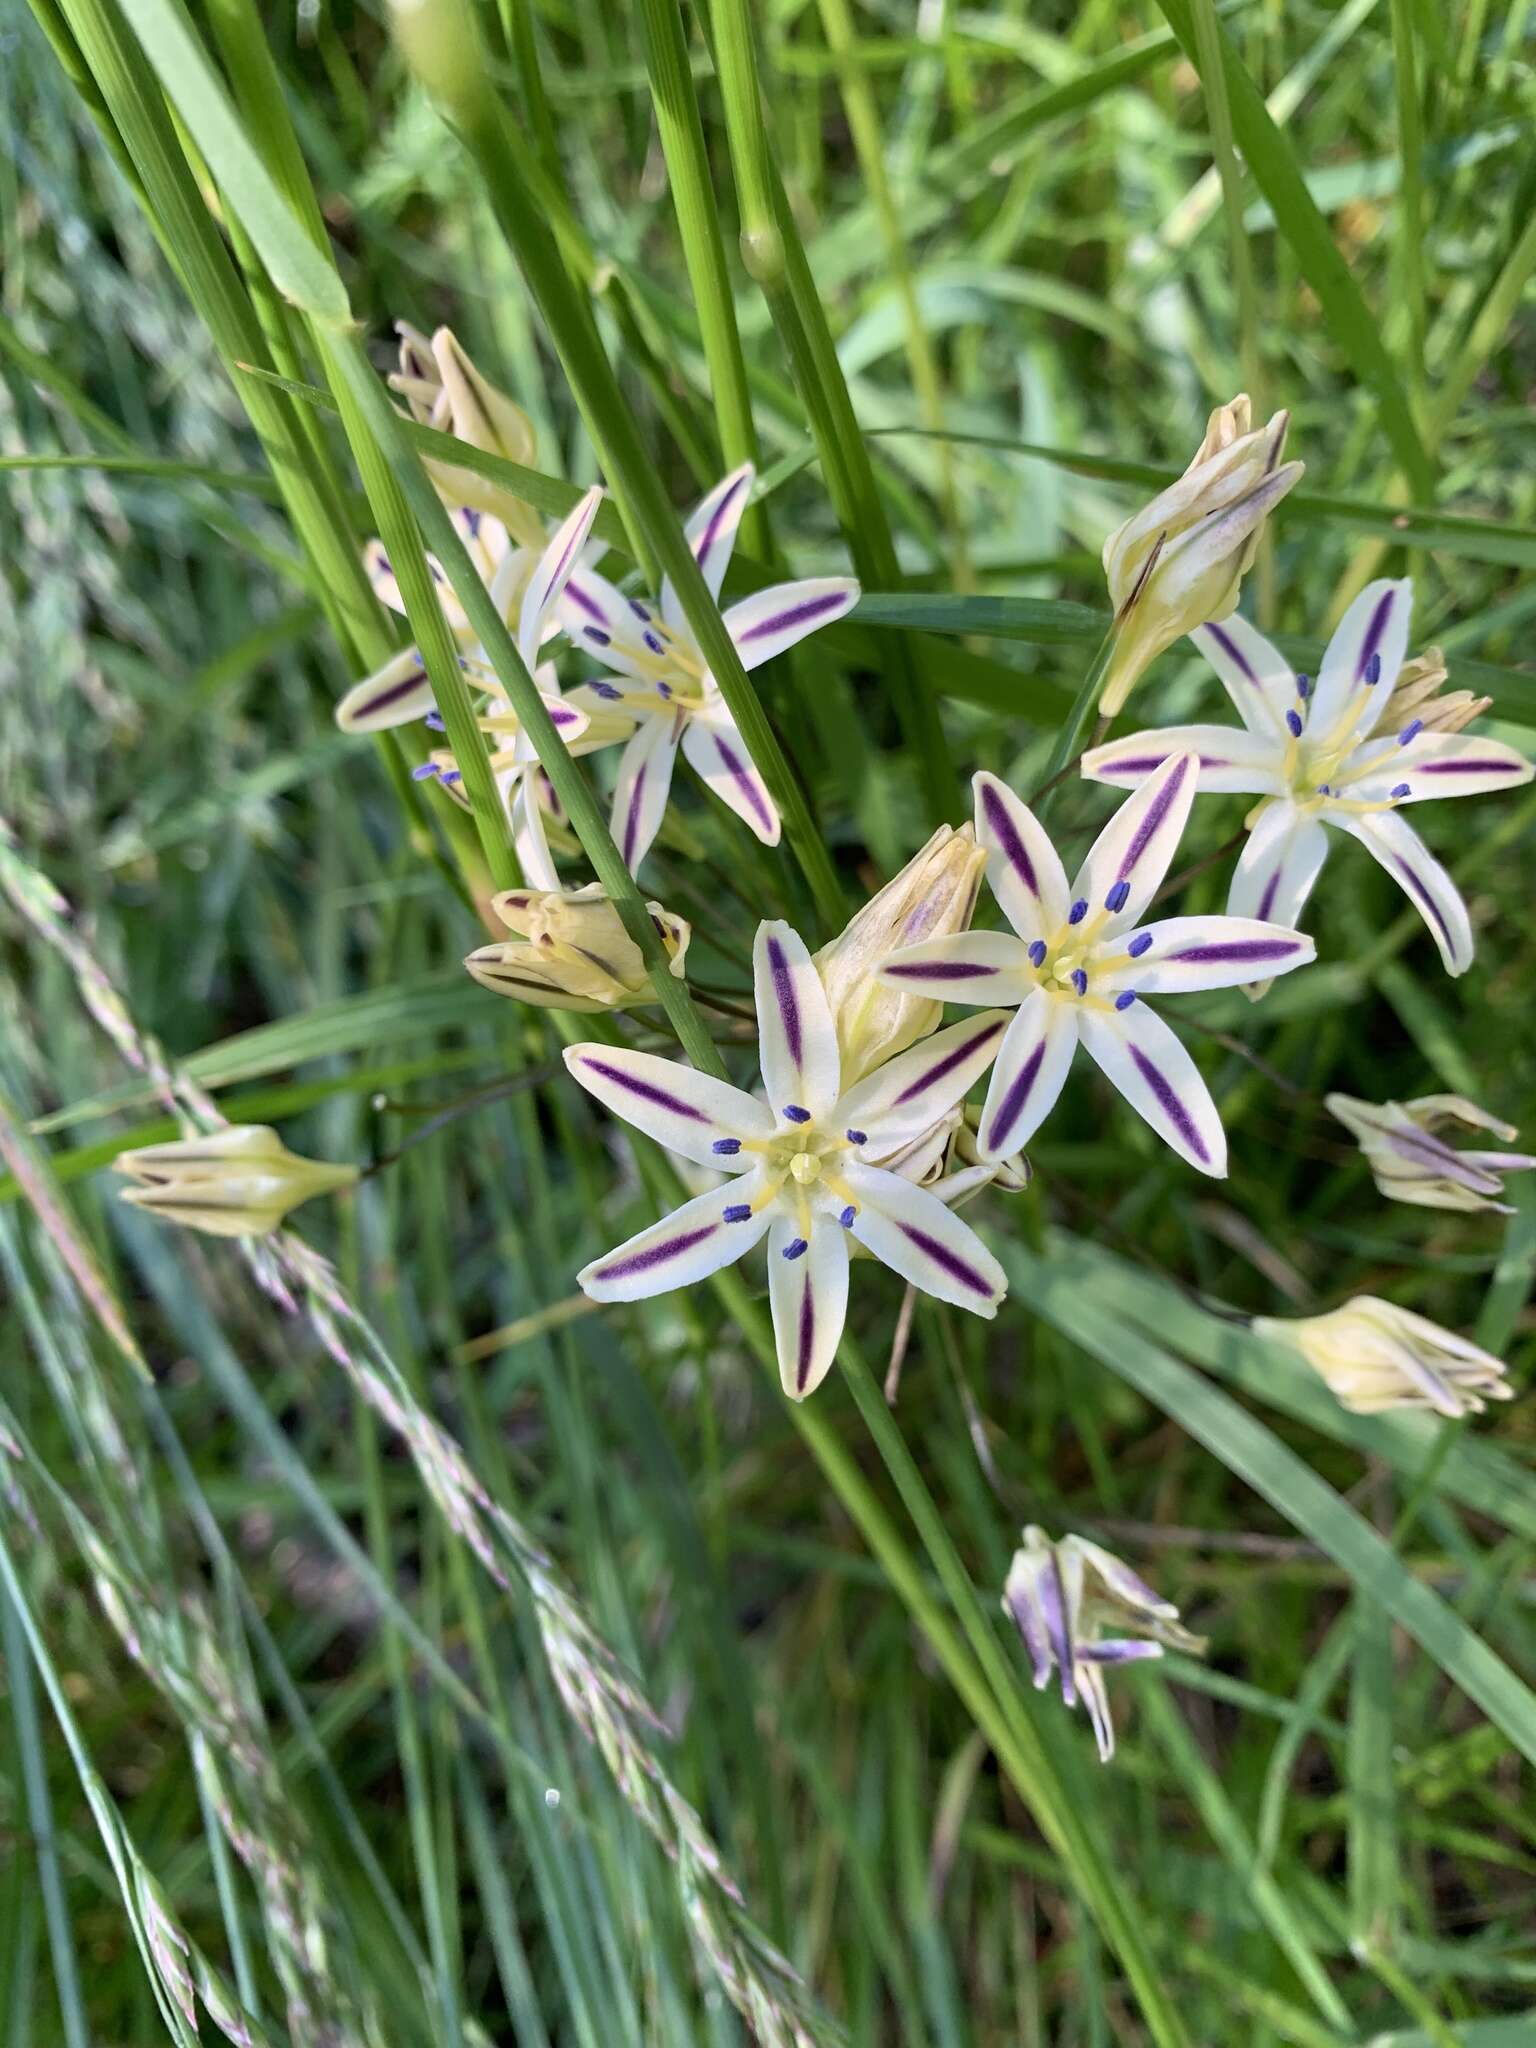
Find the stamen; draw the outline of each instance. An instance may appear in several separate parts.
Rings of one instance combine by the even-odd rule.
[[[1422,719],[1414,718],[1402,731],[1398,737],[1398,745],[1407,745],[1424,728]]]
[[[635,598],[630,598],[628,602],[633,613],[643,624],[648,624],[651,616],[647,607]]]
[[[441,732],[446,729],[445,721],[441,713],[434,709],[425,714],[423,722],[430,730]]]
[[[647,648],[656,655],[661,655],[665,653],[664,642],[653,632],[647,629],[642,636]]]
[[[1380,681],[1381,673],[1381,658],[1379,652],[1371,655],[1363,670],[1363,679],[1367,686],[1373,686]]]
[[[1296,675],[1297,695],[1304,702],[1309,699],[1312,693],[1312,684],[1310,676],[1303,672]]]
[[[727,1205],[723,1212],[723,1220],[728,1223],[740,1223],[750,1220],[753,1212],[750,1204],[737,1204]]]
[[[666,700],[670,700],[673,694],[672,686],[664,681],[659,681],[656,686],[659,695]]]
[[[855,1205],[850,1204],[841,1211],[838,1219],[843,1228],[850,1228],[855,1219],[857,1211]]]
[[[1129,941],[1126,949],[1131,958],[1137,958],[1144,954],[1151,946],[1153,942],[1151,934],[1147,933],[1141,933]]]
[[[1031,964],[1037,968],[1043,964],[1047,953],[1047,947],[1044,941],[1038,939],[1029,945],[1028,954]]]
[[[1303,721],[1299,713],[1292,709],[1286,712],[1286,723],[1291,736],[1298,739],[1303,735]]]
[[[1317,786],[1317,794],[1323,796],[1328,796],[1332,794],[1330,785],[1327,783],[1322,783]]]
[[[436,764],[428,762],[415,767],[411,772],[411,779],[416,782],[420,782],[437,777],[441,771]]]
[[[867,1135],[864,1131],[848,1128],[845,1132],[845,1138],[851,1145],[860,1146],[867,1142]]]
[[[1109,891],[1105,899],[1105,908],[1112,913],[1117,913],[1124,907],[1129,895],[1129,882],[1120,879]]]
[[[811,1121],[811,1112],[802,1106],[790,1104],[786,1105],[782,1113],[786,1119],[798,1124],[804,1124]]]
[[[728,1137],[714,1141],[711,1148],[713,1153],[722,1156],[734,1156],[741,1151],[741,1142],[738,1138]]]
[[[1126,990],[1116,996],[1114,1006],[1117,1011],[1123,1011],[1129,1008],[1137,999],[1136,992],[1132,990]]]
[[[441,778],[444,784],[456,783],[462,780],[462,772],[457,767],[442,771]]]
[[[589,686],[596,695],[607,701],[618,701],[622,693],[614,686],[604,681],[594,680]]]
[[[1393,787],[1390,793],[1391,799],[1399,799],[1407,796],[1410,792],[1410,785],[1405,781]]]
[[[788,1245],[784,1247],[782,1255],[786,1260],[793,1260],[803,1256],[808,1249],[808,1241],[802,1237],[797,1237]]]
[[[584,636],[598,646],[608,646],[611,642],[611,635],[606,631],[596,626],[588,625],[584,628]]]
[[[1078,899],[1072,904],[1068,917],[1068,923],[1073,926],[1079,924],[1086,915],[1089,907],[1086,899]]]
[[[1088,977],[1086,971],[1080,967],[1072,971],[1071,979],[1074,988],[1080,996],[1086,994],[1088,983]]]

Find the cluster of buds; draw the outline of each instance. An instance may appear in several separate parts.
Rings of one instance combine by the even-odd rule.
[[[1412,1312],[1375,1297],[1361,1295],[1328,1314],[1295,1320],[1255,1319],[1254,1332],[1292,1347],[1321,1376],[1344,1408],[1363,1415],[1392,1410],[1430,1410],[1450,1419],[1483,1411],[1487,1401],[1513,1398],[1503,1362],[1469,1341]]]
[[[275,1230],[291,1210],[312,1198],[353,1184],[359,1176],[357,1167],[313,1161],[288,1151],[274,1129],[260,1125],[230,1125],[212,1134],[123,1151],[114,1162],[114,1168],[137,1184],[122,1191],[124,1201],[191,1228],[222,1237],[260,1236]]]
[[[525,411],[482,376],[449,328],[440,326],[429,339],[408,323],[399,322],[399,365],[388,381],[416,423],[458,438],[478,450],[530,468],[537,453],[535,430]],[[445,502],[452,506],[466,505],[501,519],[520,546],[541,547],[544,528],[535,510],[509,492],[467,468],[428,457],[424,464]]]
[[[1003,1610],[1017,1625],[1031,1661],[1036,1689],[1043,1689],[1057,1672],[1064,1701],[1070,1707],[1082,1703],[1090,1717],[1101,1761],[1113,1757],[1115,1741],[1104,1678],[1107,1667],[1162,1657],[1164,1646],[1200,1655],[1205,1642],[1180,1626],[1178,1609],[1105,1548],[1073,1533],[1053,1542],[1038,1525],[1028,1525],[1013,1558],[1002,1599]]]
[[[1461,1212],[1489,1210],[1502,1214],[1514,1214],[1512,1205],[1500,1200],[1503,1175],[1536,1167],[1536,1157],[1509,1152],[1457,1150],[1436,1134],[1437,1128],[1451,1123],[1492,1133],[1508,1145],[1518,1136],[1516,1128],[1488,1114],[1466,1098],[1445,1093],[1377,1105],[1334,1092],[1325,1098],[1327,1109],[1350,1129],[1371,1167],[1377,1187],[1386,1198],[1412,1205]]]
[[[621,1010],[656,1001],[644,958],[599,883],[572,890],[513,890],[496,895],[491,906],[516,939],[482,946],[463,963],[474,979],[495,992],[528,1003],[586,1013]],[[671,973],[681,980],[691,933],[689,923],[652,901],[646,907],[669,958]]]
[[[1448,678],[1448,665],[1442,648],[1432,647],[1402,664],[1395,686],[1366,737],[1397,736],[1410,727],[1416,732],[1459,733],[1491,707],[1493,699],[1464,689],[1441,693],[1441,686]]]
[[[1158,654],[1200,625],[1226,619],[1236,607],[1242,579],[1254,560],[1264,519],[1303,476],[1303,463],[1281,463],[1289,413],[1279,412],[1261,429],[1252,428],[1250,398],[1240,395],[1211,413],[1204,438],[1184,475],[1110,535],[1103,548],[1103,564],[1113,607],[1116,640],[1098,706],[1106,719],[1119,711],[1138,678]]]

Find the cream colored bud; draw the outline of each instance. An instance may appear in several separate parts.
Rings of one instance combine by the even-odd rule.
[[[931,1032],[941,1019],[942,1003],[879,983],[874,972],[892,951],[969,928],[986,859],[969,822],[957,831],[943,825],[905,867],[858,911],[842,933],[813,956],[836,1021],[845,1088]]]
[[[263,1235],[278,1227],[289,1211],[316,1196],[353,1184],[359,1175],[357,1167],[312,1161],[288,1151],[274,1129],[259,1125],[230,1125],[209,1135],[124,1151],[114,1160],[114,1168],[138,1184],[121,1191],[123,1200],[193,1229],[217,1236]]]
[[[976,1125],[980,1111],[970,1105],[953,1132],[942,1177],[932,1184],[932,1192],[950,1208],[958,1208],[989,1186],[1003,1193],[1022,1192],[1032,1180],[1032,1166],[1022,1150],[994,1163],[980,1159]]]
[[[1327,1314],[1296,1320],[1255,1319],[1254,1332],[1295,1348],[1347,1409],[1366,1414],[1398,1409],[1430,1410],[1449,1418],[1483,1411],[1486,1401],[1512,1399],[1513,1390],[1504,1379],[1505,1365],[1487,1351],[1422,1317],[1376,1297],[1360,1296]]]
[[[1395,685],[1371,731],[1372,736],[1398,735],[1415,719],[1423,730],[1446,733],[1457,733],[1490,708],[1493,700],[1464,689],[1441,693],[1441,685],[1447,680],[1448,668],[1443,651],[1436,646],[1404,663]]]
[[[399,367],[388,381],[416,422],[452,436],[482,451],[528,468],[535,464],[538,444],[532,422],[522,408],[483,377],[449,327],[440,327],[429,340],[407,323],[398,323]],[[451,506],[467,505],[501,519],[516,541],[526,547],[541,547],[544,539],[543,522],[534,508],[505,488],[464,467],[427,456],[425,464],[443,500]]]
[[[1253,561],[1264,518],[1301,478],[1303,464],[1280,463],[1289,417],[1277,412],[1263,429],[1252,430],[1250,400],[1243,394],[1211,413],[1204,438],[1185,474],[1107,538],[1102,559],[1115,614],[1116,640],[1100,698],[1100,713],[1110,717],[1121,707],[1138,677],[1160,652],[1200,625],[1226,618],[1236,606],[1242,579]]]
[[[1443,1094],[1377,1105],[1336,1093],[1326,1097],[1326,1108],[1354,1133],[1382,1195],[1407,1204],[1456,1211],[1490,1210],[1503,1214],[1514,1214],[1512,1206],[1500,1200],[1503,1175],[1536,1167],[1536,1156],[1494,1151],[1457,1151],[1435,1132],[1448,1123],[1491,1132],[1507,1144],[1517,1137],[1515,1128],[1495,1118],[1464,1097]]]
[[[595,881],[578,890],[504,892],[493,900],[494,909],[517,940],[484,946],[467,957],[464,964],[473,978],[494,992],[536,1005],[587,1013],[638,1007],[656,1000],[642,953],[626,931],[614,905]],[[687,922],[652,901],[646,907],[667,952],[673,976],[681,980],[692,929]]]

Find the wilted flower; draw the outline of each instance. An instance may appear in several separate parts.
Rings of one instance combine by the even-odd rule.
[[[400,340],[399,369],[389,378],[390,387],[403,398],[413,420],[524,467],[533,467],[538,449],[532,421],[516,403],[485,380],[447,326],[437,328],[430,341],[409,323],[399,322],[396,330]],[[447,505],[471,507],[499,518],[523,547],[541,547],[544,529],[537,511],[506,489],[468,469],[427,456],[424,464]]]
[[[1204,439],[1184,475],[1107,538],[1102,558],[1115,615],[1116,641],[1098,705],[1104,717],[1117,713],[1141,673],[1165,648],[1203,622],[1225,619],[1235,609],[1242,578],[1254,560],[1262,521],[1304,474],[1302,462],[1280,463],[1290,415],[1279,411],[1261,430],[1252,430],[1250,398],[1242,394],[1211,413]]]
[[[1375,1297],[1360,1296],[1327,1314],[1301,1319],[1254,1319],[1254,1332],[1296,1348],[1347,1409],[1366,1414],[1397,1409],[1429,1409],[1449,1418],[1483,1411],[1486,1400],[1512,1399],[1513,1390],[1504,1379],[1505,1365],[1488,1352],[1423,1317]]]
[[[578,1284],[596,1301],[628,1301],[695,1285],[767,1238],[770,1300],[782,1385],[793,1400],[811,1394],[831,1366],[846,1316],[850,1238],[923,1291],[990,1319],[1007,1289],[1004,1272],[976,1235],[939,1200],[889,1169],[887,1162],[962,1099],[994,1055],[1007,1020],[995,1011],[951,1027],[845,1088],[831,1008],[804,942],[785,923],[763,922],[754,945],[754,982],[765,1101],[716,1078],[649,1054],[592,1043],[568,1047],[564,1058],[574,1078],[606,1107],[682,1158],[732,1176],[582,1269]]]
[[[969,822],[956,831],[944,824],[902,870],[859,910],[840,935],[813,957],[833,1011],[846,1080],[851,1082],[932,1032],[941,1020],[943,1004],[921,994],[894,988],[876,979],[875,970],[894,949],[969,928],[986,858]]]
[[[1057,1671],[1064,1701],[1070,1708],[1081,1700],[1091,1719],[1101,1761],[1111,1760],[1115,1739],[1103,1674],[1106,1667],[1161,1657],[1164,1645],[1199,1655],[1205,1644],[1180,1626],[1177,1606],[1165,1600],[1108,1550],[1073,1533],[1053,1542],[1037,1524],[1023,1530],[1023,1546],[1014,1553],[1002,1600],[1003,1610],[1017,1624],[1033,1666],[1036,1689],[1043,1689]]]
[[[643,957],[599,882],[574,890],[504,892],[493,899],[493,908],[518,939],[477,948],[464,962],[470,974],[485,987],[525,1002],[583,1013],[618,1010],[656,1000]],[[669,956],[672,975],[681,979],[691,930],[688,923],[652,901],[646,907]]]
[[[1260,796],[1246,821],[1249,835],[1230,882],[1229,913],[1296,923],[1324,865],[1330,825],[1358,839],[1405,892],[1430,928],[1448,972],[1459,975],[1472,963],[1473,939],[1466,905],[1450,875],[1400,813],[1408,803],[1515,787],[1531,780],[1533,767],[1520,753],[1501,743],[1456,733],[1463,707],[1447,699],[1438,723],[1416,711],[1399,727],[1381,717],[1397,700],[1413,592],[1407,580],[1372,582],[1352,603],[1328,644],[1316,680],[1295,673],[1286,657],[1239,615],[1192,635],[1235,703],[1245,729],[1210,724],[1147,730],[1093,749],[1082,760],[1085,777],[1121,787],[1141,784],[1174,753],[1199,755],[1199,790]],[[1421,667],[1409,686],[1428,699],[1436,686],[1433,668]]]
[[[1413,1205],[1457,1211],[1492,1210],[1502,1214],[1514,1214],[1512,1206],[1499,1200],[1502,1175],[1536,1167],[1536,1157],[1504,1152],[1457,1151],[1434,1133],[1437,1126],[1449,1123],[1490,1131],[1509,1144],[1517,1135],[1516,1128],[1493,1117],[1462,1096],[1440,1094],[1377,1106],[1336,1092],[1325,1097],[1327,1109],[1351,1130],[1370,1164],[1378,1187],[1385,1197]]]
[[[1174,1033],[1139,997],[1215,988],[1304,965],[1316,956],[1312,940],[1282,926],[1249,918],[1179,917],[1142,922],[1179,842],[1195,790],[1197,763],[1192,753],[1169,758],[1109,820],[1070,886],[1057,853],[1033,814],[999,779],[985,772],[974,777],[977,835],[988,856],[988,883],[1012,929],[960,932],[903,949],[881,964],[882,980],[944,1002],[1017,1006],[993,1070],[981,1118],[977,1158],[988,1163],[1008,1157],[1029,1139],[1059,1097],[1079,1042],[1129,1103],[1174,1150],[1207,1175],[1226,1174],[1226,1143],[1218,1112],[1192,1058]]]
[[[626,597],[584,563],[567,585],[561,616],[571,641],[611,669],[620,681],[595,681],[574,691],[569,701],[590,711],[606,707],[622,710],[637,726],[620,763],[612,810],[612,831],[630,871],[637,872],[663,821],[678,747],[709,790],[735,812],[764,844],[778,844],[780,816],[699,649],[670,580],[664,581],[657,605]],[[722,616],[745,669],[752,670],[848,612],[860,594],[855,579],[834,576],[777,585],[726,607]],[[687,523],[686,535],[712,597],[717,600],[755,473],[749,464],[730,474],[705,497]]]
[[[118,1155],[113,1167],[139,1184],[121,1191],[123,1200],[196,1230],[219,1236],[264,1235],[277,1227],[289,1211],[316,1196],[353,1184],[359,1176],[357,1167],[316,1162],[289,1152],[274,1129],[260,1125],[230,1125],[212,1134],[128,1150]]]

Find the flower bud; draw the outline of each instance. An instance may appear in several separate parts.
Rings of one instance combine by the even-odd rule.
[[[586,1013],[635,1007],[656,1001],[642,953],[626,931],[614,906],[596,881],[577,890],[504,892],[492,901],[498,916],[519,939],[481,947],[463,962],[473,978],[491,990],[528,1003]],[[692,927],[652,901],[646,907],[667,952],[673,976],[681,980]]]
[[[359,1177],[357,1167],[312,1161],[288,1151],[274,1129],[259,1125],[229,1125],[211,1134],[125,1151],[112,1164],[139,1184],[121,1191],[123,1200],[194,1229],[218,1236],[264,1235],[277,1227],[290,1210],[318,1195],[350,1185]]]
[[[1502,1214],[1514,1214],[1512,1206],[1500,1200],[1503,1175],[1536,1167],[1536,1157],[1511,1153],[1456,1150],[1435,1134],[1436,1127],[1450,1122],[1492,1132],[1507,1144],[1517,1137],[1516,1128],[1492,1117],[1466,1098],[1445,1094],[1375,1105],[1338,1093],[1326,1096],[1326,1108],[1352,1131],[1370,1165],[1378,1188],[1385,1197],[1412,1205],[1457,1211],[1492,1210]]]
[[[407,322],[396,325],[400,340],[399,369],[388,380],[417,423],[451,435],[488,454],[531,468],[537,453],[535,429],[525,411],[482,376],[449,328],[440,326],[429,340]],[[427,456],[424,463],[445,502],[451,506],[466,505],[500,518],[521,546],[543,547],[544,526],[536,510],[504,488],[465,468]]]
[[[1342,1406],[1366,1414],[1398,1409],[1431,1410],[1449,1418],[1481,1412],[1487,1401],[1513,1398],[1500,1360],[1427,1319],[1375,1297],[1360,1296],[1327,1314],[1297,1320],[1255,1319],[1254,1332],[1293,1347],[1326,1382]]]
[[[937,1028],[943,1004],[877,981],[874,971],[894,950],[968,929],[986,859],[969,822],[956,831],[943,825],[905,867],[858,911],[842,933],[813,956],[836,1021],[844,1089]]]
[[[1493,700],[1464,689],[1440,694],[1440,685],[1447,680],[1448,668],[1443,651],[1435,646],[1403,664],[1393,689],[1370,732],[1370,736],[1398,735],[1414,720],[1423,731],[1457,733],[1490,708]]]
[[[1022,1546],[1014,1554],[1001,1604],[1019,1629],[1033,1666],[1035,1688],[1043,1689],[1057,1671],[1064,1701],[1070,1707],[1082,1702],[1093,1726],[1100,1758],[1106,1762],[1113,1756],[1115,1740],[1103,1675],[1109,1666],[1161,1657],[1164,1645],[1199,1655],[1206,1645],[1179,1625],[1178,1608],[1162,1598],[1108,1550],[1074,1534],[1053,1542],[1039,1526],[1026,1526]]]
[[[1105,718],[1117,712],[1144,669],[1168,646],[1200,625],[1225,619],[1236,606],[1242,578],[1254,559],[1264,518],[1300,479],[1304,464],[1279,462],[1290,416],[1277,412],[1263,429],[1251,430],[1251,401],[1241,394],[1211,414],[1204,439],[1184,475],[1107,538],[1102,560],[1115,613],[1116,640],[1098,705]]]
[[[995,1187],[1002,1193],[1020,1193],[1032,1182],[1032,1167],[1023,1150],[997,1161],[985,1161],[980,1158],[977,1133],[978,1109],[972,1106],[966,1108],[952,1135],[942,1176],[931,1183],[931,1191],[950,1208],[958,1208],[986,1187]]]

